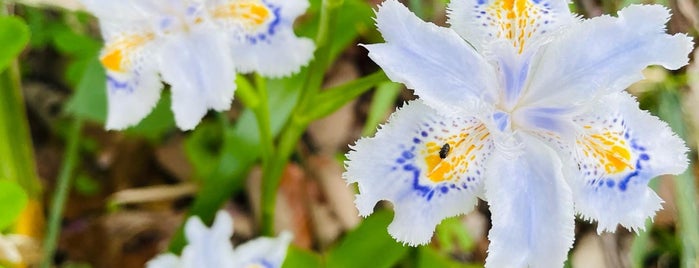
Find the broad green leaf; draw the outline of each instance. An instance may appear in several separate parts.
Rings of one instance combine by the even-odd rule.
[[[23,21],[15,17],[0,17],[0,44],[2,44],[2,48],[0,50],[0,72],[5,70],[9,65],[21,52],[25,48],[29,41],[30,35],[29,29]]]
[[[107,112],[106,89],[106,77],[105,72],[101,64],[95,55],[89,63],[78,85],[77,89],[70,100],[67,103],[65,107],[66,111],[75,116],[101,123],[105,122]]]
[[[390,223],[393,217],[392,213],[385,210],[381,210],[376,212],[366,219],[354,230],[350,232],[340,241],[339,245],[328,253],[327,260],[327,267],[341,268],[348,267],[368,267],[377,268],[392,267],[408,253],[408,247],[402,245],[394,240],[387,232],[387,227]]]
[[[164,135],[176,128],[174,116],[171,110],[171,95],[170,91],[163,91],[162,95],[152,112],[138,124],[135,126],[126,130],[126,133],[144,137],[154,142],[161,140]]]
[[[0,231],[6,229],[14,223],[25,207],[28,201],[28,197],[22,188],[22,187],[12,181],[2,180],[0,183]]]
[[[316,268],[325,267],[322,260],[321,256],[315,253],[300,249],[292,245],[288,248],[286,257],[282,266],[282,268]]]

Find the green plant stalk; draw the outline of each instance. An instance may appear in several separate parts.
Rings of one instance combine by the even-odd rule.
[[[271,164],[270,159],[275,150],[274,147],[274,138],[272,134],[271,127],[270,113],[267,87],[264,78],[256,74],[255,77],[255,82],[257,89],[259,104],[257,107],[252,108],[254,114],[257,120],[257,123],[260,134],[261,155],[263,166],[263,170],[266,170],[266,165]]]
[[[0,75],[0,142],[0,171],[0,179],[7,179],[15,181],[24,189],[30,198],[40,199],[41,195],[41,187],[35,167],[35,163],[29,131],[28,121],[25,112],[25,108],[21,88],[19,69],[16,60],[11,66]]]
[[[71,183],[78,156],[79,150],[80,135],[83,123],[81,118],[74,118],[68,134],[67,142],[67,146],[64,153],[64,159],[58,179],[56,190],[54,193],[49,213],[47,234],[44,240],[44,258],[41,267],[46,268],[52,267],[53,258],[55,251],[60,230],[62,214],[71,188]]]
[[[648,249],[648,245],[650,238],[651,231],[653,224],[651,219],[646,219],[644,230],[638,232],[632,243],[630,251],[631,265],[632,268],[642,268]],[[653,190],[657,190],[659,182],[659,178],[650,181],[649,185]]]
[[[686,268],[694,268],[697,264],[697,257],[699,254],[699,223],[698,212],[695,199],[696,197],[696,187],[694,173],[694,166],[691,162],[688,169],[683,173],[674,178],[676,193],[676,204],[679,214],[678,234],[681,239],[683,247],[682,248],[681,267]],[[673,130],[686,140],[687,131],[684,124],[683,115],[679,99],[679,93],[675,91],[665,90],[661,94],[659,116],[668,123]],[[667,87],[674,88],[672,85]]]
[[[0,74],[0,142],[0,179],[11,180],[17,183],[23,188],[29,199],[13,230],[15,233],[32,237],[38,240],[42,238],[44,231],[44,218],[42,205],[43,201],[41,183],[36,172],[36,163],[34,158],[29,130],[21,88],[20,73],[16,59],[7,69]],[[4,10],[1,4],[0,10]]]
[[[293,111],[290,119],[281,134],[277,151],[267,160],[267,164],[263,163],[261,213],[262,235],[274,236],[274,222],[277,190],[280,184],[283,171],[286,164],[309,122],[299,119],[320,90],[328,65],[332,36],[331,28],[334,24],[336,17],[334,13],[341,4],[343,0],[322,0],[318,34],[315,39],[317,48],[314,61],[310,64],[307,78],[302,87],[299,101]]]

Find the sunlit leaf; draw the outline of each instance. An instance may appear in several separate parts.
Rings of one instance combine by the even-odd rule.
[[[12,225],[25,207],[28,201],[28,196],[18,184],[11,181],[3,180],[0,183],[0,230],[3,230]]]
[[[339,268],[348,267],[370,267],[375,268],[392,267],[408,253],[408,247],[404,246],[397,242],[389,235],[386,228],[392,220],[393,216],[390,212],[383,210],[376,212],[366,219],[354,230],[350,232],[340,241],[339,245],[328,253],[327,260],[327,267],[335,267]]]
[[[26,46],[28,44],[30,36],[29,29],[23,21],[15,17],[0,17],[0,43],[2,47],[0,50],[0,72],[5,70],[8,67],[12,60],[16,58]]]
[[[65,107],[66,111],[75,116],[101,123],[105,122],[107,112],[106,91],[106,77],[105,72],[96,55],[89,63],[82,77],[75,92],[72,97],[67,103]]]
[[[299,267],[307,268],[326,267],[323,265],[322,258],[318,254],[300,249],[294,246],[290,246],[283,264],[281,268],[301,268]]]

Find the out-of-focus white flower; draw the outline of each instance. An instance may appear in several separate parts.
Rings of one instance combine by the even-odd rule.
[[[183,249],[181,257],[168,253],[159,255],[147,263],[147,268],[196,268],[200,267],[225,268],[278,268],[283,264],[288,246],[292,239],[292,235],[285,231],[278,238],[258,238],[241,245],[234,249],[229,241],[233,233],[233,221],[229,214],[223,211],[219,211],[211,228],[207,228],[198,217],[189,218],[185,226],[185,234],[189,244]]]
[[[22,262],[22,257],[19,250],[17,246],[10,238],[6,236],[0,235],[0,263],[4,262],[8,262],[13,264],[17,264]]]
[[[171,86],[172,96],[172,107],[178,127],[185,130],[193,129],[210,108],[219,111],[229,109],[235,87],[236,70],[240,72],[257,72],[264,76],[276,77],[288,75],[297,71],[313,57],[314,45],[310,39],[295,37],[292,26],[294,20],[308,8],[308,0],[82,0],[88,10],[99,18],[103,36],[106,44],[101,54],[100,60],[107,71],[108,108],[107,129],[122,129],[138,123],[149,113],[158,101],[162,87],[161,78]]]
[[[669,69],[677,69],[687,64],[693,41],[684,34],[667,35],[664,26],[669,17],[668,9],[658,5],[634,5],[619,11],[619,18],[605,16],[582,20],[569,13],[567,0],[452,0],[449,10],[451,28],[443,28],[420,20],[397,0],[386,0],[377,11],[377,25],[387,43],[366,45],[370,56],[393,81],[403,83],[420,97],[396,112],[374,137],[359,140],[348,155],[346,180],[359,186],[356,204],[362,216],[370,215],[379,199],[393,202],[395,216],[387,231],[398,240],[411,245],[428,244],[437,224],[445,218],[469,212],[480,198],[488,201],[492,215],[492,226],[486,267],[561,267],[573,242],[574,214],[596,220],[600,231],[614,231],[619,224],[632,229],[643,228],[645,220],[661,208],[661,200],[646,184],[659,174],[679,174],[687,168],[686,147],[664,122],[640,109],[635,99],[622,90],[642,78],[641,71],[649,65],[661,65]]]

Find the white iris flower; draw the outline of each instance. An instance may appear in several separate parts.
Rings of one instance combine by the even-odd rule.
[[[219,211],[213,225],[209,230],[198,217],[189,218],[185,226],[185,233],[189,244],[183,249],[181,258],[171,253],[162,254],[147,263],[147,268],[198,268],[202,267],[241,268],[277,268],[281,267],[286,256],[287,248],[292,239],[291,233],[284,232],[277,238],[258,238],[239,246],[234,250],[230,241],[233,231],[233,221],[229,214],[223,211]]]
[[[664,32],[670,11],[659,5],[631,6],[618,12],[618,18],[606,16],[582,20],[570,14],[566,0],[452,0],[449,10],[451,28],[443,28],[420,20],[396,0],[387,0],[377,11],[377,25],[387,43],[366,45],[370,57],[383,68],[391,79],[413,89],[420,99],[408,103],[393,115],[374,137],[359,140],[348,155],[346,181],[358,184],[357,207],[363,216],[370,215],[379,199],[393,202],[395,217],[387,230],[399,241],[412,245],[428,244],[437,224],[444,219],[471,211],[479,198],[488,201],[493,216],[487,267],[561,267],[574,241],[574,214],[598,221],[598,231],[615,231],[617,224],[636,230],[661,207],[662,200],[647,186],[649,180],[661,174],[679,174],[687,168],[686,147],[664,122],[640,109],[635,99],[622,90],[642,78],[641,70],[650,65],[661,65],[669,69],[677,69],[687,64],[692,45],[691,39],[683,34],[671,36]]]
[[[161,78],[172,87],[172,107],[178,127],[185,130],[193,129],[210,108],[218,111],[229,110],[235,88],[236,70],[245,73],[255,71],[264,76],[279,77],[296,72],[312,58],[315,44],[309,39],[296,37],[292,28],[293,21],[309,7],[306,0],[82,0],[89,11],[99,18],[106,45],[101,54],[100,60],[107,71],[108,108],[107,129],[122,129],[136,124],[148,115],[159,99],[162,88]]]

